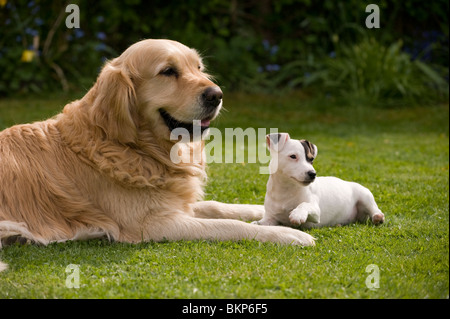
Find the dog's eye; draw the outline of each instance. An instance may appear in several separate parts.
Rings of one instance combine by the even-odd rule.
[[[178,77],[178,73],[176,69],[172,67],[168,67],[164,69],[160,72],[161,75],[168,76],[173,76]]]
[[[297,159],[297,157],[294,153],[293,155],[288,156],[293,159]]]

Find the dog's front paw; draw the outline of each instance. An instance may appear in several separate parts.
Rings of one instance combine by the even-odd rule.
[[[295,225],[300,225],[305,223],[308,217],[308,212],[302,209],[296,208],[290,213],[289,218],[290,222]]]
[[[315,238],[307,233],[289,227],[277,226],[268,226],[266,227],[258,227],[258,234],[253,238],[263,242],[269,241],[281,244],[295,245],[310,246],[315,246]]]

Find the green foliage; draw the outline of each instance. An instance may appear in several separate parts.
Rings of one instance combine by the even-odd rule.
[[[448,84],[444,79],[441,74],[449,71],[436,66],[439,72],[419,60],[412,60],[408,54],[402,51],[402,42],[398,41],[387,47],[381,44],[371,37],[353,45],[340,45],[332,55],[319,61],[309,60],[292,62],[287,67],[289,74],[284,75],[288,77],[294,74],[301,74],[301,76],[294,78],[287,84],[294,87],[301,83],[304,87],[311,87],[320,89],[329,96],[343,98],[350,104],[356,104],[360,103],[381,105],[403,101],[402,103],[429,103],[433,101],[448,99]]]
[[[17,0],[15,1],[6,1],[6,5],[0,9],[0,70],[0,96],[18,93],[45,92],[62,89],[66,91],[74,88],[78,85],[90,86],[98,73],[100,67],[106,57],[114,57],[117,53],[104,43],[107,34],[101,31],[102,23],[97,19],[92,19],[89,23],[91,29],[70,29],[65,26],[65,19],[70,14],[65,12],[66,4],[36,1]],[[86,10],[80,10],[80,19],[86,19],[88,15]],[[24,56],[28,53],[29,57]]]
[[[381,29],[366,29],[365,24],[367,3],[356,0],[343,1],[269,0],[250,2],[218,0],[204,2],[197,0],[179,2],[131,0],[121,1],[100,0],[94,2],[85,0],[71,1],[80,7],[80,29],[68,29],[65,25],[67,3],[32,0],[4,0],[5,5],[0,8],[0,72],[0,96],[31,92],[42,92],[90,87],[105,60],[113,58],[133,43],[145,38],[168,38],[177,40],[199,50],[205,58],[208,68],[225,91],[270,92],[285,92],[293,88],[312,87],[316,93],[328,91],[335,97],[350,101],[362,99],[376,92],[372,100],[381,101],[386,98],[393,100],[406,98],[418,103],[431,103],[448,99],[448,94],[443,93],[448,84],[448,1],[442,0],[427,2],[412,0],[405,3],[389,0],[379,1]],[[33,51],[35,57],[29,62],[20,61],[25,50]],[[423,84],[415,77],[423,75]],[[361,65],[352,64],[352,59]],[[338,77],[344,80],[337,84]]]

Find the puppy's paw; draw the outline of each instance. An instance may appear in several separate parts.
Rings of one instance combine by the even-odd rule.
[[[372,216],[372,221],[375,225],[383,223],[385,219],[384,214],[380,212],[381,213],[377,213]]]
[[[305,223],[308,217],[308,212],[302,209],[296,208],[290,213],[289,218],[290,222],[295,225],[300,225]]]

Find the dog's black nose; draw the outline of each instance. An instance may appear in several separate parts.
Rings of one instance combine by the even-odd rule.
[[[308,171],[308,173],[307,173],[310,179],[313,180],[316,178],[316,172],[314,171]]]
[[[216,108],[220,103],[222,99],[223,95],[222,91],[221,90],[218,86],[212,86],[205,89],[206,90],[202,93],[203,103],[204,107],[209,108]]]

